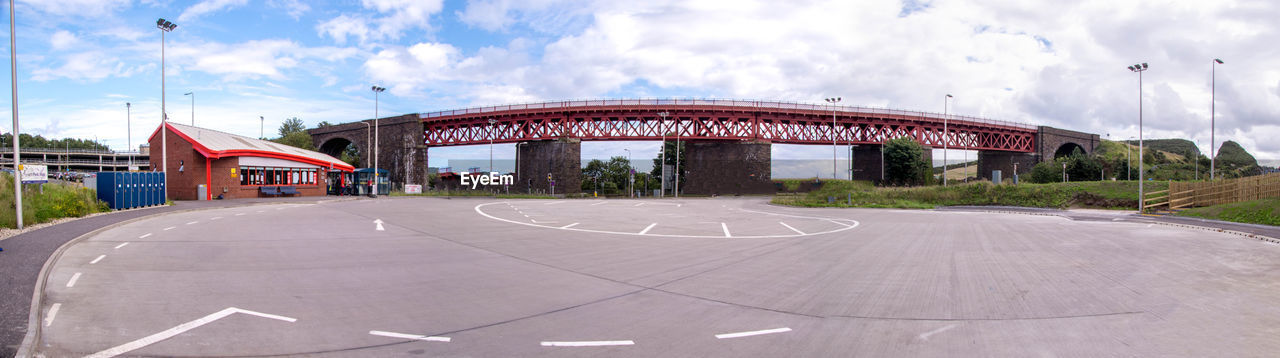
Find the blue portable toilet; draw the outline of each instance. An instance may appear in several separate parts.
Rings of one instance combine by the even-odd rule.
[[[162,172],[155,173],[157,177],[159,190],[156,195],[158,205],[167,205],[167,193],[166,180],[167,173]]]
[[[125,198],[123,207],[127,209],[136,207],[137,198],[136,181],[136,173],[124,173],[125,191]]]
[[[96,191],[98,199],[104,202],[106,202],[111,209],[118,209],[120,206],[118,199],[120,190],[117,186],[117,173],[109,172],[99,172],[97,175],[97,184]]]
[[[158,173],[145,173],[148,178],[148,185],[147,200],[149,206],[159,205],[160,203],[157,199],[158,195],[159,187]]]

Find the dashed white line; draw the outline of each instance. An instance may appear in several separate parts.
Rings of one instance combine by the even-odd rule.
[[[636,203],[638,204],[633,205],[637,207],[640,206],[644,205],[646,203]]]
[[[1148,224],[1146,227],[1148,228],[1153,227],[1154,224]]]
[[[544,205],[553,205],[562,203],[565,201],[553,201],[555,202],[544,203]]]
[[[52,305],[45,318],[44,325],[47,327],[51,325],[56,317],[57,314],[61,307],[61,303],[56,303]]]
[[[259,213],[263,213],[266,211],[264,210],[259,210],[255,212]]]
[[[107,256],[105,254],[99,256],[95,259],[90,262],[90,264],[95,264],[102,260]]]
[[[954,324],[951,324],[928,332],[926,332],[921,334],[917,337],[922,340],[927,340],[930,336],[958,327]]]
[[[142,235],[138,237],[139,239],[143,239],[148,237],[152,235],[152,233],[149,233]]]
[[[726,237],[732,237],[726,223],[722,223],[724,222],[721,223],[725,238]]]
[[[242,216],[247,214],[245,213],[238,213],[233,216]]]
[[[85,358],[107,358],[114,357],[165,340],[206,324],[236,313],[242,313],[267,318],[275,319],[294,323],[297,319],[287,317],[240,309],[234,307],[230,307],[223,310],[189,322],[184,323],[174,327],[146,337],[89,355]]]
[[[382,331],[372,330],[368,334],[373,335],[387,337],[408,339],[426,341],[450,342],[452,338],[446,337],[428,336]]]
[[[285,207],[282,207],[274,209],[277,210],[277,211],[285,209]]]
[[[222,218],[223,217],[214,217],[210,218],[210,220],[218,220]]]
[[[124,242],[114,247],[114,249],[119,249],[129,244],[129,242]]]
[[[186,225],[192,225],[198,223],[198,221],[193,221],[186,223]]]
[[[572,223],[561,227],[559,227],[563,229],[570,228],[579,224],[579,223],[574,222],[576,223]]]
[[[76,283],[81,276],[83,274],[80,272],[76,272],[67,283],[66,286],[68,288],[72,288]]]
[[[606,201],[603,201],[596,203],[590,205],[593,206],[599,205],[607,203]]]
[[[720,334],[715,335],[716,338],[721,339],[736,338],[768,334],[788,332],[792,330],[786,326],[781,328],[769,329],[763,330],[743,332]]]
[[[526,214],[522,214],[524,217],[529,218],[529,215]]]
[[[171,230],[177,228],[173,226],[170,227],[167,227],[162,230],[165,231]]]
[[[799,234],[804,235],[805,235],[805,233],[789,225],[784,222],[778,222],[783,226],[784,226],[793,231]]]
[[[630,345],[634,345],[634,342],[630,340],[625,340],[621,341],[545,341],[541,342],[541,346],[560,347],[578,347],[601,346],[611,346]]]
[[[652,223],[643,230],[639,232],[640,235],[644,235],[657,225],[657,223]]]
[[[535,219],[530,219],[531,222],[536,224],[541,223],[556,223],[556,221],[539,221]]]
[[[857,226],[855,225],[850,225],[846,224],[830,219],[825,219],[825,220],[835,224],[851,228]]]

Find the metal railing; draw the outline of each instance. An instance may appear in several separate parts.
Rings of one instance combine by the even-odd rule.
[[[19,149],[23,153],[51,153],[76,154],[89,154],[96,155],[100,154],[105,155],[125,155],[142,156],[141,152],[136,150],[132,151],[92,150],[94,149],[74,149],[52,148],[30,148],[24,147]],[[0,148],[0,153],[12,153],[13,151],[11,147]]]
[[[432,112],[418,115],[423,119],[472,114],[481,114],[505,111],[539,109],[568,109],[586,107],[617,106],[704,106],[727,107],[749,107],[771,109],[804,110],[832,112],[833,105],[779,101],[744,100],[728,99],[592,99],[590,100],[573,100],[501,105]],[[1013,127],[1025,129],[1036,129],[1038,126],[1025,123],[968,116],[882,108],[838,105],[834,107],[837,112],[863,114],[874,114],[919,117],[941,121],[945,118],[950,121],[966,122]]]

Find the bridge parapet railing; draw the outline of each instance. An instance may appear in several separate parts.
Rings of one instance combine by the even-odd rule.
[[[891,115],[907,117],[918,117],[941,121],[946,120],[955,121],[959,124],[965,122],[1012,127],[1029,130],[1035,130],[1036,126],[1024,123],[968,116],[882,108],[837,105],[837,106],[797,102],[724,99],[592,99],[588,100],[570,100],[477,107],[433,112],[421,114],[420,118],[426,119],[444,117],[520,110],[565,109],[584,107],[619,106],[710,106],[747,107],[819,111],[832,111],[848,113]]]

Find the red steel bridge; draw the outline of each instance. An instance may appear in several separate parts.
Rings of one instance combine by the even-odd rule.
[[[665,132],[668,139],[677,136],[689,140],[740,140],[790,144],[834,144],[855,144],[879,144],[893,138],[909,137],[928,147],[978,150],[1030,153],[1036,151],[1037,126],[965,116],[848,106],[819,105],[787,102],[705,99],[613,99],[547,102],[462,109],[419,114],[423,125],[425,145],[429,147],[530,141],[575,138],[583,140],[661,140]],[[664,121],[659,112],[669,113]]]

